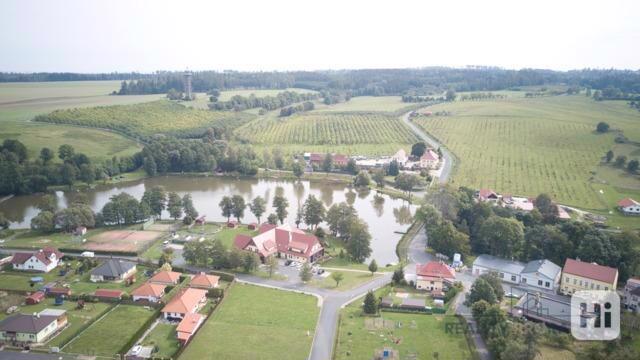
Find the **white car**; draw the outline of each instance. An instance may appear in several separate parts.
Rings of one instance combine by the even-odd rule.
[[[81,253],[81,257],[84,257],[91,258],[95,257],[95,253],[90,251],[86,251]]]
[[[133,356],[139,355],[142,349],[142,346],[138,345],[137,345],[133,347],[131,351],[131,355],[135,355]]]

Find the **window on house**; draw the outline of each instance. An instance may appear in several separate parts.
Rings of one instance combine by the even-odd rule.
[[[550,282],[545,282],[545,287],[549,288],[550,286]]]
[[[527,283],[527,279],[526,278],[522,278],[522,282],[526,284]]]
[[[600,290],[600,285],[596,285],[596,289],[599,290]]]
[[[591,289],[594,289],[594,283],[591,283],[590,285]]]
[[[543,282],[542,280],[538,280],[538,286],[542,286]]]
[[[577,283],[577,279],[574,278],[573,280],[573,284],[576,285]]]
[[[608,291],[608,287],[605,287],[605,291]]]
[[[567,277],[565,277],[565,282],[569,283],[569,278]]]
[[[514,282],[516,281],[516,276],[514,275],[511,276],[511,281],[515,281]]]
[[[581,286],[583,286],[583,282],[581,279],[579,282],[580,287]]]
[[[502,273],[499,273],[500,277],[503,278],[505,277],[504,273],[500,272]]]

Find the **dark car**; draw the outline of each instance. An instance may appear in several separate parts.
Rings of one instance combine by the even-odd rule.
[[[285,266],[289,266],[292,262],[292,260],[286,260],[284,264]]]

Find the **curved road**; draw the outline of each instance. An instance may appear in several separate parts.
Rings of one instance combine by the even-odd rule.
[[[434,138],[412,122],[410,116],[413,111],[401,115],[401,118],[406,125],[420,138],[427,144],[432,147],[436,149],[440,148],[442,152],[444,160],[444,164],[439,181],[443,184],[447,182],[451,174],[451,172],[455,164],[455,158],[452,153]]]

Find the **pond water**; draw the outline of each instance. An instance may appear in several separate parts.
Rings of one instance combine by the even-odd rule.
[[[228,177],[194,177],[168,176],[157,177],[115,185],[99,186],[85,192],[94,211],[99,212],[110,197],[121,192],[126,192],[138,199],[141,198],[146,188],[158,185],[162,186],[168,191],[174,191],[181,195],[191,193],[196,208],[201,215],[206,215],[207,221],[225,221],[218,204],[223,196],[242,195],[247,202],[259,195],[264,197],[269,205],[266,214],[274,212],[270,205],[275,194],[282,194],[289,200],[288,217],[286,221],[294,225],[297,210],[311,193],[324,202],[327,208],[333,204],[345,201],[353,205],[361,218],[367,222],[372,236],[372,256],[381,266],[398,260],[394,249],[401,236],[398,232],[405,232],[411,222],[415,207],[402,200],[383,195],[381,200],[376,201],[375,191],[358,192],[341,184],[301,181],[302,182],[263,179],[236,179]],[[31,220],[38,212],[36,206],[41,196],[37,195],[16,196],[0,204],[0,209],[11,222],[11,228],[28,228]],[[62,208],[73,199],[75,192],[57,192],[58,207]],[[246,223],[257,221],[247,208],[241,222]],[[164,212],[163,218],[168,218],[168,213]],[[267,219],[265,214],[262,220]]]

